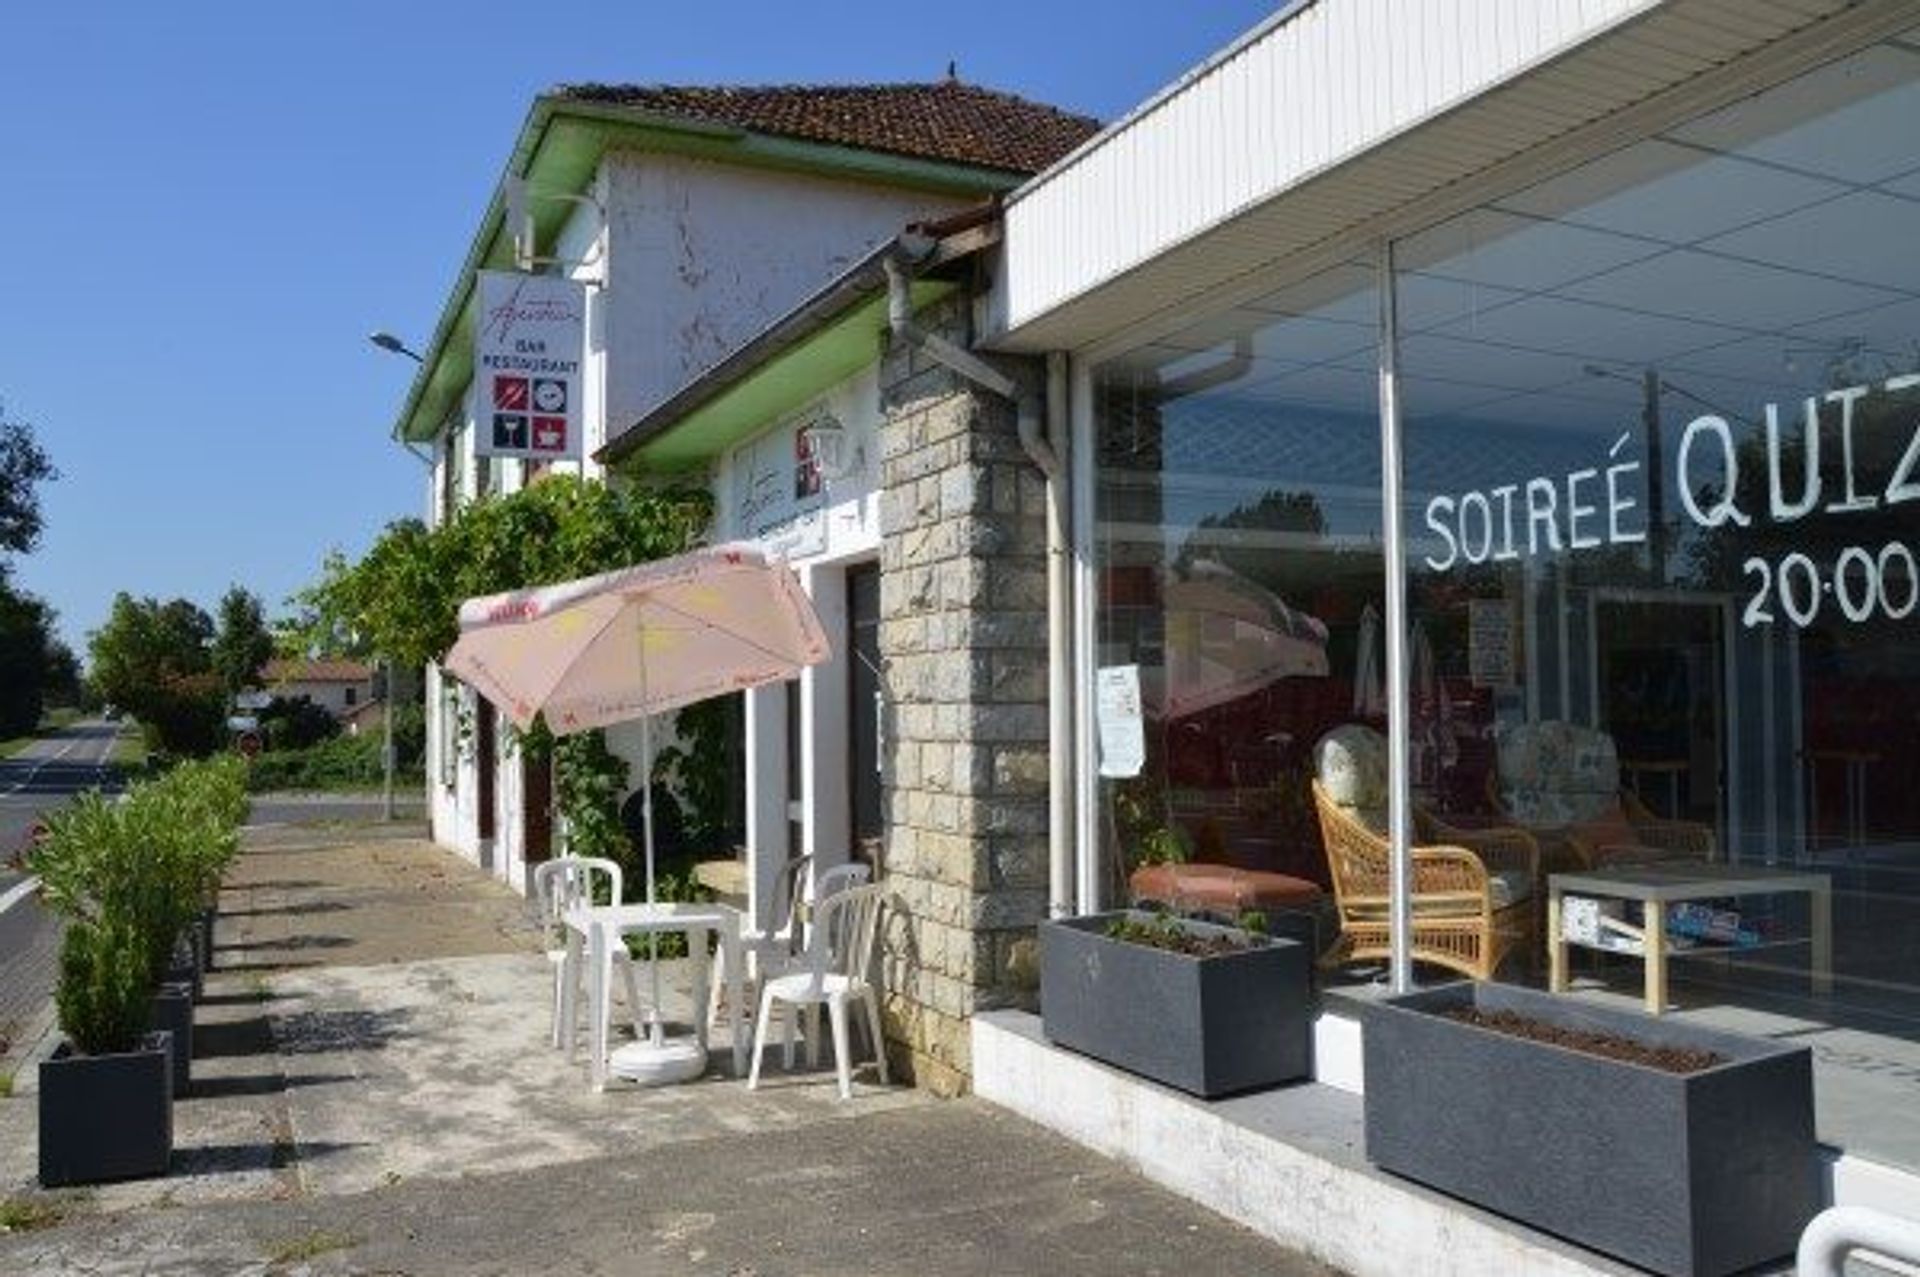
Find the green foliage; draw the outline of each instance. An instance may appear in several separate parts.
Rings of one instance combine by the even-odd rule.
[[[48,456],[35,439],[32,428],[24,423],[0,421],[0,553],[17,554],[30,552],[35,546],[43,526],[37,489],[40,484],[58,478],[58,473]]]
[[[165,970],[178,937],[213,892],[238,849],[238,829],[246,817],[245,763],[233,757],[180,765],[156,780],[136,784],[117,802],[91,791],[47,818],[47,835],[32,857],[45,903],[70,922],[56,993],[63,1028],[85,1052],[125,1049],[128,1017],[133,1020],[135,1037],[145,1022],[147,996]]]
[[[89,636],[91,681],[103,699],[121,706],[142,723],[151,748],[174,755],[199,756],[218,748],[224,741],[225,696],[219,678],[212,673],[213,620],[203,611],[183,598],[162,603],[153,598],[135,599],[124,591],[115,597],[107,622]]]
[[[1201,957],[1238,952],[1267,942],[1254,936],[1232,932],[1202,933],[1188,926],[1171,914],[1158,913],[1144,919],[1124,916],[1111,919],[1102,932],[1107,938],[1181,954]]]
[[[255,683],[261,669],[274,653],[273,638],[267,626],[260,599],[236,584],[223,595],[217,609],[217,630],[212,642],[210,656],[213,671],[217,674],[229,698]]]
[[[680,800],[685,841],[690,847],[710,849],[729,846],[742,835],[735,751],[742,700],[737,696],[716,698],[684,707],[674,716],[678,742],[660,751],[654,765],[654,782],[670,786]]]
[[[40,599],[12,588],[0,577],[0,739],[34,732],[44,709],[53,651],[60,646],[52,639],[53,612]]]
[[[341,730],[339,722],[328,711],[305,696],[291,698],[275,697],[259,715],[266,746],[269,751],[301,750],[338,736]]]
[[[248,789],[254,793],[293,790],[363,790],[381,786],[384,776],[380,737],[376,732],[357,735],[340,735],[301,749],[267,751],[253,759],[248,778]],[[410,763],[403,756],[396,763],[396,778],[399,783],[417,783],[423,778],[417,754]]]
[[[636,857],[620,819],[620,806],[629,784],[630,770],[626,761],[608,749],[604,732],[594,730],[560,738],[550,745],[554,762],[554,790],[557,810],[564,813],[569,854],[613,859],[619,862],[632,880]]]
[[[61,1026],[78,1050],[87,1054],[119,1053],[133,1048],[147,1028],[153,985],[148,968],[144,939],[132,925],[119,919],[97,923],[81,922],[69,926],[62,941],[55,1001]]]
[[[1133,865],[1162,864],[1183,864],[1192,860],[1192,840],[1184,830],[1175,825],[1160,825],[1148,829],[1141,834],[1135,844],[1132,859]]]
[[[430,530],[416,518],[394,522],[356,564],[335,553],[325,563],[321,582],[297,596],[309,635],[317,644],[337,643],[341,635],[358,635],[362,647],[404,665],[421,666],[439,660],[458,638],[457,608],[466,598],[588,576],[681,552],[693,544],[711,515],[711,495],[699,488],[657,490],[615,487],[570,476],[554,475],[509,495],[488,497],[462,508],[447,522]]]

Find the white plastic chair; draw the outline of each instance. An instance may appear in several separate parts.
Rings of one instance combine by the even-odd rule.
[[[779,882],[784,908],[777,911],[782,920],[779,926],[771,930],[743,929],[740,947],[749,965],[743,976],[743,982],[761,981],[789,970],[805,943],[807,907],[806,879],[814,857],[809,853],[790,859],[782,868]],[[817,902],[841,890],[866,883],[871,878],[871,866],[854,862],[823,870],[814,888],[812,899]],[[725,983],[724,955],[710,987],[708,1014],[710,1024],[718,1024],[722,993]]]
[[[802,1006],[811,1009],[826,1005],[835,1047],[835,1063],[841,1098],[852,1098],[847,1004],[856,999],[864,1006],[882,1085],[890,1082],[882,1041],[877,994],[871,976],[884,888],[874,883],[848,888],[820,900],[800,969],[766,980],[762,991],[752,1047],[749,1089],[757,1089],[762,1055],[775,1006],[784,1006],[783,1067],[792,1069],[795,1012]]]
[[[550,1041],[555,1049],[568,1045],[567,1033],[578,1026],[562,1026],[567,952],[564,916],[575,905],[595,903],[597,884],[606,883],[609,903],[620,903],[623,898],[623,872],[616,862],[606,859],[578,857],[557,857],[534,867],[533,889],[548,959],[553,972]],[[643,1018],[633,962],[623,944],[612,948],[613,963],[625,979],[629,1013],[637,1035],[644,1036]],[[586,969],[584,959],[575,977]]]

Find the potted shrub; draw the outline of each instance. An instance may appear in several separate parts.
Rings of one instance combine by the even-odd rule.
[[[56,993],[59,1022],[68,1040],[39,1069],[39,1178],[48,1187],[161,1174],[167,1170],[172,1148],[171,1047],[168,1033],[147,1031],[151,992],[145,941],[123,922],[77,922],[70,925],[63,940]]]
[[[1810,1051],[1492,983],[1459,983],[1386,999],[1369,1007],[1363,1035],[1367,1158],[1384,1168],[1658,1273],[1718,1277],[1788,1254],[1819,1205]]]
[[[1044,1031],[1051,1041],[1135,1073],[1206,1098],[1273,1085],[1307,1076],[1311,1072],[1309,950],[1295,940],[1271,938],[1253,931],[1131,910],[1040,923],[1041,1006]]]

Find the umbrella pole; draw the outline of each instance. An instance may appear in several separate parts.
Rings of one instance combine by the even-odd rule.
[[[651,906],[657,903],[656,891],[654,825],[651,789],[652,745],[651,736],[651,714],[643,713],[641,717],[641,761],[643,806],[643,842],[645,869],[646,903]],[[649,1017],[649,1036],[654,1045],[659,1046],[664,1039],[659,968],[657,949],[658,933],[649,929],[648,934],[651,1007]],[[644,702],[644,660],[642,666],[642,697]]]

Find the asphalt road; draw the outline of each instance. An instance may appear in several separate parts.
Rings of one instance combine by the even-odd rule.
[[[63,806],[73,795],[92,787],[110,788],[119,782],[117,772],[106,763],[120,725],[94,720],[73,725],[32,743],[21,755],[0,762],[0,860],[26,844],[30,829],[42,813]],[[0,913],[0,1063],[21,1046],[18,1037],[47,1004],[52,990],[59,933],[57,923],[41,908],[36,896],[18,897]],[[23,876],[13,869],[0,869],[0,902],[7,901]]]

